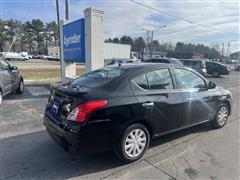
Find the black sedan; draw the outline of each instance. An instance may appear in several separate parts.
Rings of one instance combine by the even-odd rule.
[[[162,135],[186,128],[206,122],[210,122],[215,128],[220,128],[225,125],[231,112],[232,96],[229,91],[210,82],[197,72],[189,68],[166,64],[154,64],[133,64],[111,67],[107,67],[93,71],[82,76],[71,82],[56,86],[52,88],[48,103],[45,110],[44,123],[48,132],[53,139],[61,145],[69,152],[81,152],[81,150],[92,151],[99,151],[114,150],[119,158],[127,162],[135,161],[142,157],[148,147],[151,140]]]
[[[227,65],[222,64],[217,62],[208,61],[204,62],[206,63],[207,74],[211,74],[214,77],[219,77],[221,75],[228,75],[230,72],[230,67]]]

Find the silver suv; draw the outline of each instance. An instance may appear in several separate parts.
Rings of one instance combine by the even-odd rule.
[[[17,67],[15,66],[11,66],[6,60],[0,59],[0,105],[1,105],[3,100],[3,96],[4,96],[12,92],[16,92],[20,94],[23,93],[24,89],[24,83],[23,78],[17,69]]]

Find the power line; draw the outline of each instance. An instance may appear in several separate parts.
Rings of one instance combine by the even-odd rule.
[[[203,24],[193,21],[190,20],[176,15],[163,11],[160,10],[145,4],[138,2],[134,0],[129,0],[132,2],[139,5],[144,7],[158,12],[162,14],[163,14],[176,18],[180,19],[191,24],[195,24],[202,27],[210,29],[214,31],[220,32],[221,33],[234,35],[238,35],[238,34],[230,32],[226,32],[222,31],[210,26]]]

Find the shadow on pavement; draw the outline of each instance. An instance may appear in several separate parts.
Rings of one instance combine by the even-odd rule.
[[[123,166],[124,164],[117,159],[112,152],[108,152],[99,154],[88,154],[72,155],[65,152],[61,147],[51,140],[46,131],[40,131],[18,136],[1,139],[1,151],[2,156],[0,165],[0,170],[1,178],[26,179],[30,178],[45,179],[63,179],[77,177],[87,175],[91,177],[91,174],[98,172],[101,177],[107,175],[104,171]],[[153,153],[157,154],[161,153],[161,145],[185,136],[195,133],[209,131],[210,129],[209,125],[205,124],[206,125],[201,125],[169,135],[164,136],[158,139],[155,139],[151,144],[150,148],[157,146],[159,146],[159,150]]]
[[[44,98],[48,98],[50,89],[50,85],[47,83],[41,83],[39,84],[29,84],[25,85],[24,91],[23,94],[12,93],[7,95],[7,96],[3,98],[6,100],[18,100],[35,99]],[[33,95],[31,91],[29,90],[34,89],[34,92],[36,92],[36,96],[34,93]],[[45,90],[42,90],[43,89]]]

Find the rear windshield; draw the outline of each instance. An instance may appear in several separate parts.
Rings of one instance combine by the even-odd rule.
[[[126,70],[121,68],[113,67],[107,67],[109,68],[100,69],[93,71],[82,76],[74,80],[71,84],[71,85],[73,88],[78,87],[87,87],[94,88],[99,87],[103,85],[120,76],[125,73]]]
[[[180,60],[176,59],[172,60],[170,58],[170,62],[173,64],[176,64],[180,66],[184,66],[183,65]]]
[[[147,60],[146,61],[146,62],[159,63],[170,63],[169,60],[165,59],[149,59]]]

